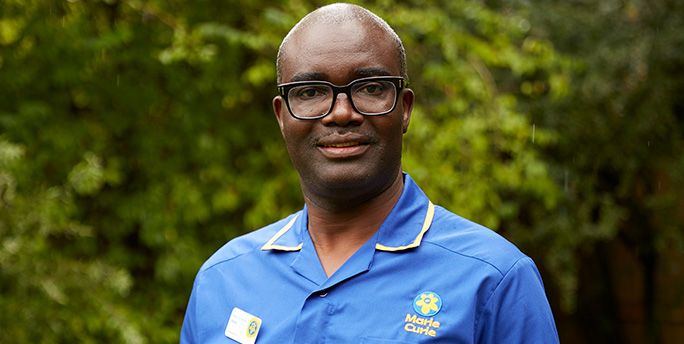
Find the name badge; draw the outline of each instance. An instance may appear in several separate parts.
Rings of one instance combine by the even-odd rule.
[[[242,344],[254,344],[261,326],[261,319],[236,307],[232,311],[225,330],[225,336]]]

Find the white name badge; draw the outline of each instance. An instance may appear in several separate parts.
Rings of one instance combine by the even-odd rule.
[[[225,330],[225,336],[238,342],[244,344],[254,344],[261,326],[261,319],[236,307],[232,311]]]

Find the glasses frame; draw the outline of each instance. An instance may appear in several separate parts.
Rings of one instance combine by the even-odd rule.
[[[280,95],[284,100],[290,115],[297,119],[304,120],[314,120],[322,118],[330,114],[334,108],[337,98],[340,93],[346,94],[354,111],[365,116],[378,116],[385,115],[395,110],[400,95],[402,90],[409,84],[403,77],[397,76],[376,76],[356,79],[345,85],[339,86],[329,82],[316,80],[308,81],[300,81],[278,84],[277,87]],[[333,91],[332,104],[326,113],[312,117],[302,117],[295,115],[291,109],[288,97],[287,95],[292,88],[304,85],[325,85],[330,87]],[[388,111],[379,113],[368,113],[360,111],[355,106],[351,93],[352,86],[361,82],[376,81],[390,81],[396,88],[396,93],[393,105]]]

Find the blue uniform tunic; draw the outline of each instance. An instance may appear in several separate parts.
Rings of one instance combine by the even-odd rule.
[[[329,278],[324,272],[307,229],[307,207],[280,221],[230,241],[204,263],[196,277],[182,328],[181,343],[235,343],[224,334],[232,309],[237,308],[261,319],[261,326],[255,343],[557,343],[558,336],[540,276],[532,260],[495,232],[458,216],[441,207],[433,205],[408,175],[404,175],[404,187],[401,197],[378,231]]]

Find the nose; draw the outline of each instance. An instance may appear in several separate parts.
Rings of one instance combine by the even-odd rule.
[[[352,124],[360,124],[364,119],[363,115],[355,111],[349,98],[346,94],[340,92],[334,100],[333,107],[328,115],[322,118],[322,123],[325,125],[329,125],[346,126]]]

